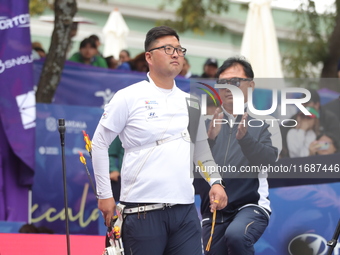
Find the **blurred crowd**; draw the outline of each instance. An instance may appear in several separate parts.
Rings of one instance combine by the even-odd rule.
[[[299,112],[289,118],[298,123],[293,127],[286,126],[293,126],[294,123],[286,123],[285,127],[281,126],[283,147],[280,156],[281,158],[288,157],[303,157],[315,155],[323,155],[335,153],[339,152],[340,142],[340,100],[339,98],[325,105],[321,105],[320,100],[320,96],[316,90],[310,90],[311,94],[311,98],[309,102],[304,105],[312,115],[307,116]],[[80,42],[78,51],[67,58],[70,61],[102,68],[114,69],[127,71],[148,72],[149,70],[145,57],[145,52],[141,52],[132,58],[129,49],[121,49],[118,60],[113,56],[104,57],[98,48],[101,46],[100,38],[96,35],[91,35]],[[207,58],[202,67],[202,72],[200,75],[192,73],[190,64],[188,58],[185,57],[183,68],[179,76],[185,78],[200,78],[215,79],[218,68],[218,60],[215,58]],[[32,42],[33,57],[37,59],[46,57],[46,53],[40,42]],[[213,101],[208,97],[207,100],[207,115],[212,115],[217,107]],[[340,79],[340,60],[338,66],[338,75]]]
[[[290,157],[292,158],[318,155],[327,155],[339,152],[340,138],[340,97],[322,106],[319,93],[315,90],[310,89],[311,99],[306,103],[304,105],[311,115],[306,115],[299,111],[294,115],[290,117],[291,121],[286,123],[285,126],[281,126],[281,130],[283,142],[283,147],[280,157]]]
[[[82,40],[79,45],[78,51],[67,58],[67,60],[87,65],[95,66],[97,67],[113,69],[129,71],[148,72],[148,65],[145,59],[145,52],[141,52],[132,58],[129,49],[124,49],[120,51],[118,60],[113,55],[104,57],[99,50],[101,44],[99,36],[94,34]],[[185,57],[185,63],[182,71],[179,75],[185,78],[215,78],[218,67],[218,62],[216,58],[208,58],[205,62],[202,68],[202,74],[198,75],[191,72],[189,60]],[[32,47],[34,59],[46,58],[46,53],[41,43],[39,42],[33,42]]]

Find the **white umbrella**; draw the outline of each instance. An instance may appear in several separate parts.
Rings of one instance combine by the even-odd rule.
[[[129,29],[123,18],[121,14],[117,8],[115,8],[110,14],[108,19],[102,31],[104,35],[105,41],[103,54],[104,58],[112,55],[115,59],[119,59],[119,54],[121,50],[127,48],[126,39],[127,36],[129,32]]]
[[[271,0],[252,0],[249,5],[249,7],[247,19],[241,47],[241,55],[245,56],[251,63],[254,71],[255,77],[262,78],[282,78],[283,76],[281,64],[281,59],[278,46],[278,42],[276,34],[275,27],[272,16],[270,4],[271,4]],[[279,83],[275,88],[283,87],[283,83]]]

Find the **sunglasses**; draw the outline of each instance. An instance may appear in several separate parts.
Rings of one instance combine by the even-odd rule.
[[[251,81],[254,79],[250,78],[242,78],[234,77],[236,78],[226,79],[221,79],[217,80],[217,84],[226,84],[233,85],[239,87],[241,85],[241,81]]]

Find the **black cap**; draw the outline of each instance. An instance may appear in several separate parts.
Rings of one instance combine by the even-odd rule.
[[[313,89],[309,89],[307,90],[311,93],[311,97],[310,99],[307,103],[311,102],[315,103],[319,103],[320,101],[320,96],[318,92],[316,91],[318,90]],[[305,94],[301,94],[300,98],[305,98],[306,95]]]
[[[212,65],[218,67],[218,62],[216,58],[208,58],[205,63],[204,65]]]

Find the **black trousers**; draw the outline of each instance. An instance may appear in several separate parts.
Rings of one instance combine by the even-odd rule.
[[[254,245],[263,233],[268,225],[269,219],[268,215],[263,211],[265,210],[254,206],[248,206],[233,214],[223,214],[220,212],[217,217],[211,245],[209,252],[205,251],[205,255],[252,255],[255,253],[254,249]],[[202,223],[203,248],[205,249],[210,236],[212,223],[211,225],[212,216],[208,218],[203,218]]]
[[[201,228],[196,209],[194,204],[189,204],[187,205],[177,205],[158,210],[150,211],[144,213],[127,215],[123,223],[122,232],[124,251],[126,255],[183,255],[202,255]]]

